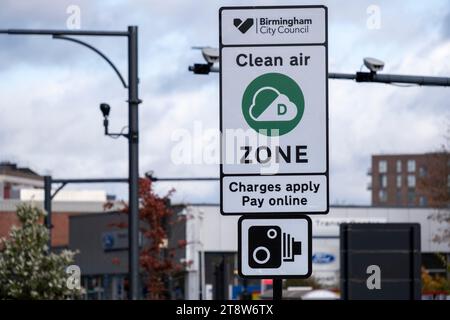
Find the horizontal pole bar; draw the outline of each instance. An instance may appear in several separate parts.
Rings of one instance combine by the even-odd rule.
[[[150,178],[154,181],[162,181],[160,182],[169,181],[178,181],[182,182],[189,181],[219,181],[220,179],[221,178],[211,177],[178,177],[180,178],[175,177],[167,178],[162,178],[152,177]]]
[[[343,79],[354,80],[356,79],[356,75],[355,74],[337,73],[329,73],[328,76],[328,78],[333,79]]]
[[[93,179],[52,179],[52,183],[66,183],[64,184],[75,183],[81,184],[84,183],[128,183],[128,178],[95,178]],[[159,181],[163,182],[165,181],[169,182],[170,181],[219,181],[221,178],[211,177],[176,177],[162,178],[150,177],[154,181]]]
[[[128,183],[129,180],[126,178],[98,178],[94,179],[52,179],[52,183],[62,183],[66,184],[71,183],[79,183],[77,184],[86,183]]]
[[[358,72],[354,74],[344,73],[328,73],[328,79],[356,80],[358,82],[372,82],[376,83],[397,84],[409,84],[421,86],[450,86],[450,77],[419,76],[409,75],[384,74],[380,74],[367,72]],[[209,72],[214,73],[220,72],[220,68],[216,66],[210,67]],[[188,70],[195,72],[195,69],[192,65]]]
[[[0,29],[0,34],[19,35],[71,35],[76,36],[74,35],[81,36],[128,36],[128,31],[108,31],[78,30],[67,30],[35,29]]]
[[[391,83],[414,84],[422,86],[450,86],[450,78],[446,77],[422,76],[407,75],[385,74],[373,74],[373,78],[366,81],[360,81],[363,82],[368,82]],[[358,76],[357,79],[358,82]]]

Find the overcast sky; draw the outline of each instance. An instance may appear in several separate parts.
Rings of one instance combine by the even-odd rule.
[[[218,73],[207,76],[194,75],[187,71],[188,65],[202,61],[201,53],[190,46],[218,46],[218,9],[224,5],[298,4],[298,1],[270,1],[132,0],[77,1],[73,0],[0,0],[0,28],[67,28],[67,8],[74,4],[81,9],[81,29],[125,30],[128,25],[138,25],[140,34],[140,94],[144,102],[140,107],[140,172],[151,170],[159,177],[218,176],[219,166],[212,164],[175,165],[171,159],[171,153],[175,145],[174,135],[181,130],[194,131],[194,124],[201,125],[206,136],[193,137],[197,152],[211,142],[207,131],[218,130],[219,120]],[[8,160],[58,178],[87,177],[125,177],[127,173],[127,141],[123,139],[114,140],[103,136],[102,119],[98,106],[100,102],[108,102],[112,107],[110,125],[111,131],[118,131],[127,124],[127,93],[109,66],[93,53],[72,43],[47,38],[0,35],[0,160]],[[367,189],[367,172],[372,154],[389,153],[419,153],[437,150],[444,141],[444,135],[449,123],[449,88],[398,87],[379,84],[359,84],[349,81],[330,80],[329,99],[331,202],[343,204],[370,204],[370,193]],[[385,73],[439,76],[450,76],[450,5],[447,0],[411,1],[404,0],[376,1],[342,1],[308,1],[308,4],[326,4],[329,8],[329,71],[334,72],[353,72],[361,69],[362,57],[373,56],[386,62]],[[177,190],[176,201],[219,203],[218,182],[160,185],[160,192],[173,185]],[[126,43],[124,39],[86,39],[106,53],[126,76]],[[127,186],[96,185],[83,188],[102,188],[123,198],[127,197]],[[380,13],[379,29],[371,23],[373,17],[370,5],[376,5]]]

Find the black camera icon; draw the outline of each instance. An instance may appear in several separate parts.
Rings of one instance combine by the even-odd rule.
[[[301,255],[302,251],[300,241],[296,241],[290,234],[283,232],[279,226],[251,226],[248,231],[249,266],[252,268],[279,268],[283,262],[294,261],[296,255]]]

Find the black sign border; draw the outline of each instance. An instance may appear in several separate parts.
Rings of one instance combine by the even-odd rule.
[[[219,9],[219,91],[219,113],[220,143],[220,214],[226,216],[247,215],[262,214],[266,217],[274,212],[230,213],[224,211],[223,204],[223,181],[224,177],[255,176],[265,176],[260,174],[223,174],[222,154],[223,150],[222,135],[223,130],[222,123],[222,73],[222,49],[225,47],[259,47],[300,46],[319,46],[321,45],[325,47],[326,99],[326,171],[322,173],[279,173],[271,176],[298,176],[325,175],[327,183],[327,205],[326,210],[322,211],[308,212],[301,212],[301,214],[324,215],[328,214],[330,206],[329,185],[329,109],[328,58],[328,8],[323,5],[309,5],[303,6],[224,6]],[[313,9],[315,8],[324,9],[325,13],[325,42],[321,43],[297,44],[293,43],[285,44],[260,44],[228,45],[223,45],[222,40],[222,11],[229,10],[279,9]],[[291,215],[296,213],[283,212],[278,214],[281,215],[287,214]]]
[[[256,215],[252,213],[241,216],[238,221],[238,273],[241,278],[256,279],[306,279],[310,277],[312,273],[312,221],[310,217],[306,215],[302,214],[296,215],[279,214],[263,215]],[[308,270],[307,274],[299,275],[244,275],[242,272],[242,224],[243,220],[254,220],[256,219],[260,220],[262,219],[266,220],[267,219],[283,220],[290,219],[298,220],[303,219],[307,221],[308,227]]]

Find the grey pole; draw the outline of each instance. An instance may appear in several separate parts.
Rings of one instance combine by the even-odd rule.
[[[50,253],[52,245],[51,241],[52,229],[52,209],[51,202],[52,198],[51,193],[52,181],[52,177],[50,176],[44,176],[44,210],[45,210],[47,214],[44,222],[47,228],[49,233],[49,237],[48,250]]]
[[[137,26],[130,26],[128,29],[128,75],[129,79],[128,83],[129,101],[128,99],[129,111],[129,205],[129,273],[130,278],[129,281],[130,285],[129,300],[137,300],[139,297],[139,245],[138,241],[139,223],[139,207],[138,192],[139,174],[138,151],[138,144],[139,140],[138,131],[138,106],[140,102],[138,95],[138,30]]]
[[[404,75],[388,74],[369,72],[356,72],[355,74],[343,73],[328,73],[328,79],[353,80],[357,82],[369,82],[391,84],[406,84],[422,86],[435,86],[450,87],[450,77],[419,76],[409,75]],[[196,64],[192,66],[189,66],[188,70],[198,74],[220,73],[220,66],[217,66],[205,64]]]

